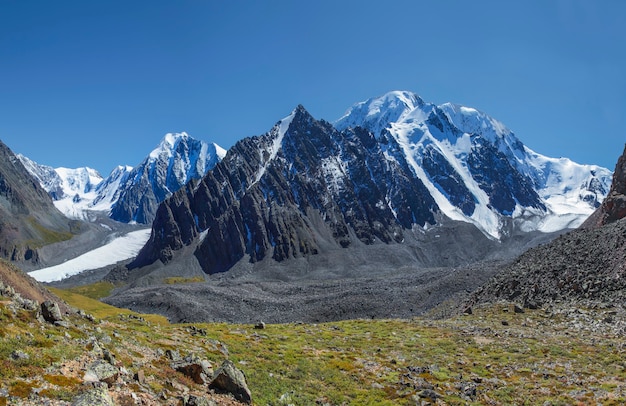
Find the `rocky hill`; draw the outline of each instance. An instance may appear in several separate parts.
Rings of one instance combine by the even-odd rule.
[[[55,208],[51,198],[33,177],[29,173],[17,157],[7,146],[0,142],[0,257],[16,261],[37,261],[37,249],[47,244],[69,239],[76,230],[80,227],[78,223],[69,220]]]
[[[475,293],[470,302],[474,303],[498,300],[514,300],[531,307],[559,301],[585,301],[591,303],[622,304],[626,298],[626,216],[624,194],[626,190],[626,149],[616,166],[610,191],[605,201],[582,227],[563,235],[549,243],[529,250]]]

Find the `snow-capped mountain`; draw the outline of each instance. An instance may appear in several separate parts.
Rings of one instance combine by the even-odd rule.
[[[315,120],[301,105],[264,135],[243,139],[231,148],[228,155],[198,183],[184,187],[161,204],[157,212],[150,239],[132,266],[139,267],[158,261],[169,263],[184,246],[195,245],[194,258],[206,273],[224,272],[245,258],[254,263],[270,257],[277,261],[333,253],[334,266],[344,269],[362,260],[373,264],[374,245],[386,243],[385,261],[426,266],[450,266],[484,258],[502,248],[510,236],[535,230],[548,232],[578,225],[599,204],[609,189],[611,172],[604,168],[545,157],[527,148],[500,122],[474,109],[448,104],[440,106],[426,103],[413,93],[393,92],[356,105],[334,124]],[[364,245],[373,247],[367,253],[360,251]],[[321,260],[326,270],[332,265]],[[315,267],[307,262],[309,271]]]
[[[333,125],[340,130],[359,125],[373,132],[378,140],[390,140],[385,149],[388,159],[407,159],[415,175],[424,183],[444,214],[452,219],[471,222],[492,237],[499,238],[510,231],[510,219],[516,228],[525,231],[537,230],[547,232],[579,226],[599,205],[608,192],[611,180],[611,170],[594,165],[580,165],[566,158],[550,158],[537,153],[527,147],[502,123],[475,109],[448,103],[439,106],[425,102],[414,93],[396,91],[356,104]]]
[[[88,220],[93,212],[104,212],[115,220],[126,222],[148,223],[152,221],[157,205],[191,179],[199,179],[225,155],[225,150],[215,144],[210,144],[194,139],[185,133],[168,133],[154,150],[135,168],[128,166],[118,166],[105,178],[92,168],[55,168],[38,164],[22,155],[17,155],[23,164],[53,198],[55,206],[69,218]]]
[[[145,224],[151,223],[159,203],[193,179],[200,179],[225,156],[226,151],[215,143],[209,144],[195,139],[184,133],[166,134],[160,144],[137,166],[128,175],[125,182],[120,183],[119,196],[112,206],[111,211],[111,218],[123,222],[135,222]]]

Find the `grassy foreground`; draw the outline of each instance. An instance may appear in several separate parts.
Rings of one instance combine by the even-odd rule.
[[[146,316],[115,308],[76,293],[55,290],[68,303],[94,315],[97,320],[93,323],[80,319],[72,320],[72,327],[66,328],[37,323],[32,312],[11,310],[6,302],[0,302],[0,406],[17,399],[27,401],[33,390],[53,401],[69,401],[82,387],[81,359],[92,349],[90,337],[108,337],[106,346],[130,374],[142,370],[146,377],[145,384],[125,387],[116,399],[121,405],[124,394],[151,392],[155,400],[173,386],[186,385],[194,393],[207,393],[205,389],[168,367],[162,352],[174,348],[182,354],[195,353],[217,365],[227,357],[245,372],[255,405],[309,405],[313,404],[348,405],[413,405],[428,401],[432,404],[473,405],[548,404],[553,405],[622,404],[626,402],[626,348],[623,337],[609,329],[582,329],[564,316],[539,310],[517,313],[508,305],[495,305],[474,309],[473,314],[437,321],[423,319],[407,320],[357,320],[313,325],[305,324],[266,325],[262,330],[250,325],[213,324],[172,325],[160,316]],[[28,358],[14,359],[15,351],[26,353]],[[606,316],[598,311],[597,318]]]

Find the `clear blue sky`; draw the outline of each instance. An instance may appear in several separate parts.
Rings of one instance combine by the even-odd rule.
[[[626,1],[547,0],[533,1],[323,1],[199,1],[104,1],[53,1],[1,0],[0,5],[0,138],[11,148],[42,164],[71,167],[92,166],[106,176],[117,164],[137,165],[167,132],[187,131],[192,136],[228,148],[241,138],[263,133],[300,103],[317,118],[335,121],[354,103],[393,90],[411,90],[431,103],[455,102],[480,109],[508,125],[527,146],[548,156],[567,156],[578,162],[599,164],[613,169],[626,141]]]

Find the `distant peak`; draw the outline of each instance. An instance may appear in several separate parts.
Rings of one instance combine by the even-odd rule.
[[[210,145],[212,146],[215,152],[215,155],[221,160],[224,158],[227,152],[228,151],[215,143],[211,143]]]
[[[407,116],[416,109],[424,107],[425,103],[417,94],[407,91],[396,91],[388,92],[381,96],[374,97],[362,102],[356,103],[339,119],[334,124],[337,129],[342,130],[349,127],[360,126],[366,126],[372,130],[377,135],[392,122],[396,122]]]

